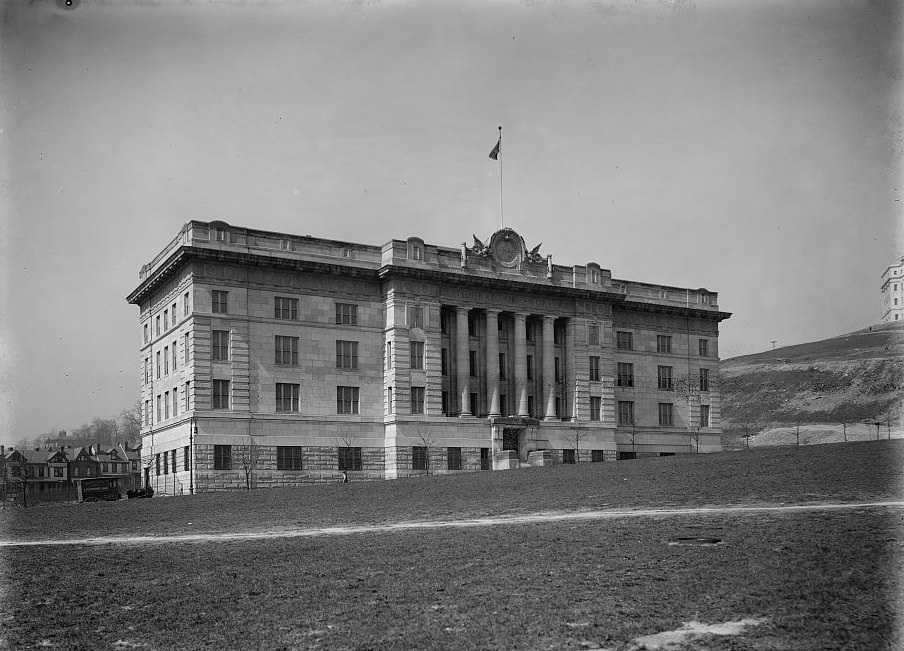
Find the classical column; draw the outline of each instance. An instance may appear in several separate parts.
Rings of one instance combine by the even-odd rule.
[[[487,394],[490,416],[500,416],[499,403],[499,354],[498,321],[499,310],[487,309],[486,316],[487,338],[486,342],[487,360],[486,366],[487,370]]]
[[[515,357],[514,362],[516,396],[518,400],[517,414],[520,416],[528,416],[527,373],[526,314],[520,313],[514,314],[514,336],[515,344],[514,353]]]
[[[566,348],[565,357],[566,379],[564,385],[567,398],[563,400],[563,404],[568,405],[570,420],[574,422],[578,420],[578,403],[577,392],[575,343],[576,327],[574,318],[568,318],[566,322]]]
[[[472,417],[470,401],[470,381],[469,348],[468,308],[456,307],[456,361],[457,381],[460,397],[460,417]]]
[[[555,318],[551,316],[543,316],[542,353],[543,377],[543,384],[546,402],[546,411],[544,420],[556,420],[555,405],[555,390],[556,386],[555,379],[554,345],[554,322]]]

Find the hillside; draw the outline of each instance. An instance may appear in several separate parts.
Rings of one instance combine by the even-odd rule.
[[[867,426],[864,421],[884,422],[880,429],[882,437],[901,429],[902,403],[904,396],[904,324],[884,324],[832,338],[724,360],[721,365],[722,412],[725,448],[737,448],[746,428],[751,434],[758,433],[750,440],[751,445],[795,443],[798,423],[801,427],[801,444],[866,438],[876,435],[876,426]]]

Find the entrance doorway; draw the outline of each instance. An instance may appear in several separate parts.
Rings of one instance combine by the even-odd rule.
[[[503,430],[502,451],[512,450],[517,453],[519,450],[519,435],[521,430],[516,428],[504,428]]]

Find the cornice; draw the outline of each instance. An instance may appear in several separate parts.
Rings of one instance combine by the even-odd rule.
[[[376,269],[294,258],[265,255],[236,251],[186,246],[182,246],[175,250],[172,255],[133,291],[125,299],[131,304],[138,304],[142,298],[175,275],[184,265],[191,261],[214,262],[308,272],[330,275],[336,274],[376,281],[378,277]]]

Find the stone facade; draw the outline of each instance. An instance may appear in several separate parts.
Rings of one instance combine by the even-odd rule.
[[[904,256],[888,267],[882,275],[881,289],[883,314],[881,322],[886,323],[904,320]]]
[[[192,221],[140,272],[140,285],[127,299],[140,307],[141,340],[139,366],[144,412],[142,457],[146,480],[160,492],[180,493],[245,487],[246,475],[255,488],[342,480],[344,467],[351,481],[424,475],[422,450],[426,447],[430,474],[508,468],[535,463],[610,461],[629,451],[635,456],[720,450],[717,324],[730,315],[719,311],[715,292],[618,280],[597,264],[556,266],[511,229],[501,229],[486,241],[454,248],[431,245],[415,237],[377,247]]]

